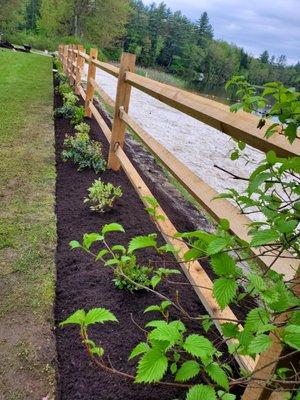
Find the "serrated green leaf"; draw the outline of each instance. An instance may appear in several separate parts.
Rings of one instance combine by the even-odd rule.
[[[239,344],[245,349],[249,348],[248,347],[248,346],[254,337],[252,333],[249,330],[245,329],[238,332],[237,337],[238,341],[239,339]]]
[[[225,372],[217,363],[213,362],[205,368],[205,372],[209,375],[211,379],[226,390],[229,390],[229,383],[228,378]]]
[[[102,357],[104,353],[104,349],[103,348],[99,346],[96,346],[89,349],[89,351],[93,354],[95,354],[99,356],[100,357]]]
[[[175,362],[171,364],[170,369],[171,373],[174,374],[176,373],[178,368],[176,363]]]
[[[226,239],[222,238],[216,238],[218,239],[214,239],[212,242],[211,241],[207,247],[207,254],[210,255],[216,254],[225,249],[228,243]]]
[[[211,262],[214,272],[219,276],[236,276],[240,274],[240,270],[237,268],[236,263],[233,258],[226,253],[220,253],[222,254],[217,254],[212,256],[211,258]]]
[[[233,300],[236,294],[238,286],[235,280],[222,277],[214,281],[213,288],[213,294],[219,305],[222,310]]]
[[[115,245],[110,248],[114,251],[119,251],[124,254],[126,253],[126,250],[124,246],[120,245]]]
[[[249,280],[252,286],[255,290],[260,292],[261,291],[266,289],[266,285],[264,279],[260,276],[256,274],[250,274],[248,277]]]
[[[159,205],[159,204],[157,200],[153,197],[149,196],[143,196],[143,200],[144,198],[147,202],[149,204],[154,207],[160,206]]]
[[[72,250],[73,249],[80,248],[81,246],[81,245],[78,241],[74,240],[71,240],[69,244]]]
[[[282,334],[282,340],[291,347],[296,349],[299,350],[300,348],[300,326],[298,325],[289,325],[285,327]]]
[[[172,304],[169,300],[166,300],[162,301],[162,302],[160,306],[163,311],[165,311],[168,307],[172,305]]]
[[[151,331],[148,336],[150,340],[166,341],[170,343],[170,346],[174,344],[181,338],[181,334],[178,328],[175,324],[169,324],[166,322],[163,323],[165,324],[161,324]]]
[[[104,249],[103,249],[99,251],[96,257],[96,261],[97,261],[102,258],[106,255],[108,254],[108,250]]]
[[[152,236],[154,235],[151,235],[147,236],[137,236],[133,238],[130,242],[128,247],[128,251],[129,253],[133,253],[135,250],[142,249],[148,247],[154,247],[154,249],[157,245],[157,242],[156,237]]]
[[[167,358],[161,349],[153,348],[144,355],[140,360],[138,364],[136,377],[135,382],[138,383],[146,383],[157,382],[161,380],[166,372],[168,367],[168,360]]]
[[[112,258],[106,261],[105,262],[105,266],[110,266],[119,264],[120,262],[119,260],[115,258]]]
[[[215,349],[211,342],[206,338],[203,336],[196,334],[192,334],[188,336],[183,344],[183,347],[186,351],[194,356],[202,358],[206,358],[210,356],[214,353]]]
[[[227,338],[236,338],[236,336],[239,331],[239,329],[238,324],[233,323],[229,322],[228,322],[221,324],[221,328],[223,335]]]
[[[269,313],[263,308],[259,307],[254,309],[253,309],[247,314],[245,322],[244,328],[250,332],[256,332],[258,328],[269,323]]]
[[[211,316],[205,316],[207,317],[203,317],[202,324],[202,326],[205,332],[208,332],[213,324],[213,322],[210,317]]]
[[[144,310],[144,313],[149,312],[153,312],[158,311],[159,313],[160,309],[161,311],[160,306],[156,305],[152,305],[148,307]]]
[[[199,259],[202,255],[203,257],[203,250],[193,247],[186,252],[183,257],[185,262],[186,261],[196,260]]]
[[[117,322],[119,322],[118,321],[114,314],[112,313],[108,310],[104,308],[95,308],[88,311],[85,318],[85,325],[89,325],[97,323],[102,323],[110,321]]]
[[[199,364],[195,361],[194,360],[190,360],[185,362],[184,362],[178,370],[176,375],[175,377],[175,381],[181,381],[183,382],[188,380],[194,377],[200,372],[200,368]]]
[[[272,344],[272,340],[270,336],[264,334],[260,334],[255,337],[254,337],[248,346],[248,350],[251,354],[255,354],[263,352],[269,349],[269,348]]]
[[[104,236],[97,233],[85,233],[83,237],[83,241],[82,245],[84,249],[89,250],[93,243],[97,241],[102,241]]]
[[[160,282],[161,281],[161,277],[158,275],[154,275],[151,279],[150,283],[151,283],[152,288],[155,288]]]
[[[161,326],[165,326],[166,322],[167,321],[161,320],[151,320],[153,321],[149,321],[145,326],[146,327],[152,327],[156,328]]]
[[[252,234],[252,239],[250,242],[250,246],[253,247],[258,247],[264,245],[271,244],[275,242],[280,238],[280,234],[276,230],[272,229],[268,229],[260,231],[259,231],[253,235]]]
[[[266,158],[269,164],[273,165],[277,162],[277,158],[276,153],[272,150],[270,151],[268,151],[266,155]],[[277,126],[278,124],[274,123],[276,124],[273,124],[273,127]]]
[[[130,360],[141,354],[143,354],[149,351],[150,349],[149,345],[145,342],[141,342],[136,346],[135,346],[133,350],[131,352],[129,356],[128,360]]]
[[[219,390],[218,393],[219,398],[220,396],[220,400],[236,400],[236,396],[234,394],[226,393],[223,391]]]
[[[207,385],[200,384],[194,386],[190,389],[189,390],[187,394],[186,400],[216,400],[216,395],[215,390],[211,387]]]
[[[62,321],[59,325],[62,327],[69,324],[74,324],[83,325],[85,322],[86,313],[85,312],[83,309],[79,309],[81,310],[78,310],[69,316],[66,320]]]
[[[104,235],[110,232],[125,232],[123,226],[117,223],[110,223],[112,224],[107,224],[102,227],[102,234]]]

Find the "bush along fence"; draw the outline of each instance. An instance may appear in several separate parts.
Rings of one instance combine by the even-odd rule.
[[[300,122],[299,92],[275,82],[266,84],[261,94],[242,77],[234,77],[227,86],[236,90],[242,100],[231,108],[213,101],[135,74],[135,55],[123,52],[119,67],[97,60],[97,49],[91,49],[89,56],[81,46],[61,45],[58,52],[64,73],[77,94],[85,100],[84,116],[94,117],[110,145],[107,167],[117,172],[122,167],[166,242],[166,246],[158,247],[155,235],[133,238],[127,248],[120,246],[108,247],[105,238],[108,232],[123,231],[123,227],[115,223],[103,227],[102,232],[85,235],[82,243],[73,241],[70,246],[92,253],[91,246],[99,241],[104,247],[94,256],[113,269],[119,286],[132,290],[143,288],[156,293],[163,302],[146,310],[160,312],[163,319],[149,322],[147,341],[141,343],[132,351],[130,358],[139,357],[136,376],[111,369],[105,361],[104,350],[88,338],[89,324],[117,321],[115,316],[107,310],[101,308],[88,311],[79,310],[61,324],[79,324],[81,338],[89,354],[100,368],[139,383],[173,384],[163,380],[168,369],[174,377],[174,385],[180,385],[187,393],[187,400],[236,399],[230,390],[236,386],[246,387],[241,400],[284,399],[299,399],[299,362],[300,346],[299,256],[300,186],[300,144],[298,133]],[[238,144],[231,156],[232,160],[238,158],[247,144],[267,154],[249,178],[246,191],[242,194],[233,189],[220,194],[204,182],[131,118],[128,112],[132,87],[142,91],[168,105],[211,126],[232,137]],[[123,150],[126,126],[131,128],[150,151],[219,224],[215,234],[200,231],[179,233],[153,195]],[[232,378],[229,365],[220,361],[220,351],[204,336],[188,333],[182,321],[170,321],[169,307],[175,307],[186,318],[196,318],[187,314],[179,305],[158,293],[156,286],[163,277],[176,272],[172,270],[150,272],[143,269],[144,278],[135,279],[138,274],[134,252],[145,247],[153,247],[159,252],[171,252],[177,260],[207,311],[208,315],[196,317],[206,332],[215,324],[227,344],[229,352],[240,365],[240,378]],[[116,99],[111,99],[95,80],[97,67],[118,79]],[[96,92],[114,111],[112,130],[108,126],[93,102]],[[242,320],[238,319],[230,305],[241,305],[245,299],[251,299],[253,305]],[[211,279],[203,268],[202,259],[209,259],[216,279]],[[252,211],[261,214],[264,222],[252,222],[248,216]],[[84,64],[88,63],[86,90],[81,86]],[[249,112],[257,109],[266,109],[260,119]],[[201,384],[194,383],[198,376],[204,377]],[[273,106],[268,109],[264,106],[271,99]],[[269,123],[270,117],[276,117],[277,123]],[[241,268],[241,263],[247,263],[247,268]],[[97,190],[103,191],[99,182]]]

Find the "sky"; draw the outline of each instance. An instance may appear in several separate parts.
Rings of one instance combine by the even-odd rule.
[[[254,56],[259,56],[266,48],[272,56],[273,54],[277,57],[282,54],[286,54],[288,64],[293,64],[300,60],[300,0],[163,0],[173,11],[181,10],[183,14],[193,20],[197,20],[203,11],[207,11],[211,23],[214,29],[214,35],[216,39],[222,39],[235,44]],[[149,4],[154,0],[144,0],[144,3]],[[158,3],[161,1],[157,0],[154,2]]]

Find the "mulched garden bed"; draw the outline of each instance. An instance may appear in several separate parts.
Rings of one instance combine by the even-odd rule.
[[[57,275],[55,311],[56,325],[76,310],[82,308],[104,307],[112,311],[119,320],[119,324],[111,323],[91,327],[91,338],[103,346],[113,366],[118,369],[134,374],[134,362],[127,362],[129,353],[137,343],[145,339],[144,335],[134,324],[131,317],[142,326],[156,314],[143,314],[143,309],[152,304],[157,304],[161,301],[153,294],[141,291],[134,294],[116,289],[112,280],[112,272],[99,262],[95,262],[85,253],[79,250],[70,250],[69,244],[71,240],[81,240],[83,233],[99,231],[105,223],[118,222],[124,226],[126,234],[110,233],[111,243],[126,245],[132,237],[157,232],[142,203],[123,171],[116,173],[109,169],[100,175],[102,180],[122,187],[123,194],[112,211],[103,215],[93,214],[83,200],[87,194],[87,190],[97,176],[91,169],[79,173],[73,163],[63,163],[60,156],[65,135],[74,133],[67,119],[55,119],[57,181],[56,188],[56,206],[58,243],[56,255]],[[86,354],[80,341],[78,328],[74,327],[56,328],[58,361],[57,374],[57,400],[108,400],[112,399],[141,400],[168,400],[185,398],[185,390],[154,385],[138,385],[103,371],[96,367]],[[192,315],[207,314],[197,296],[189,285],[180,286],[181,304]],[[150,250],[143,250],[139,256],[139,263],[147,265],[150,259],[156,266],[163,266],[164,260],[172,261],[172,257],[162,258]],[[104,155],[107,160],[108,144],[98,125],[94,119],[88,119],[91,129],[91,137],[102,142]],[[183,231],[191,228],[191,224],[179,214],[172,214],[172,222]],[[165,283],[158,285],[159,291],[173,299],[178,286]],[[163,201],[161,192],[158,197],[167,213],[174,211],[169,201]],[[195,332],[200,333],[199,323],[184,321],[189,328]],[[213,328],[208,334],[211,339],[222,340]],[[54,103],[55,108],[63,105],[59,95],[55,94]],[[183,276],[173,278],[186,283],[187,279]],[[172,265],[166,264],[171,268],[176,268],[176,262]],[[232,367],[237,368],[234,362]]]

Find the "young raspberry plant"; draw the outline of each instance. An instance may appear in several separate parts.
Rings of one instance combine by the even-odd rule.
[[[82,342],[87,348],[89,353],[101,357],[104,355],[104,350],[102,347],[98,346],[89,338],[88,334],[88,330],[89,326],[96,324],[108,322],[118,322],[117,318],[108,310],[104,308],[94,308],[87,312],[82,309],[78,310],[69,316],[66,320],[62,321],[59,325],[63,327],[67,325],[79,325],[80,329],[80,335]]]
[[[146,236],[137,236],[132,239],[127,247],[119,244],[109,245],[107,241],[107,235],[112,232],[120,232],[125,233],[123,226],[117,223],[112,223],[103,226],[99,233],[84,234],[82,243],[75,241],[71,241],[70,245],[72,249],[80,248],[94,256],[96,260],[101,260],[104,264],[112,269],[114,273],[114,281],[116,286],[120,289],[126,289],[131,292],[137,290],[146,289],[150,287],[154,289],[164,278],[174,274],[180,274],[179,270],[175,269],[161,268],[155,269],[148,266],[141,266],[137,263],[137,259],[134,253],[138,250],[149,248],[153,248],[159,252],[169,252],[173,249],[165,246],[158,246],[156,234],[150,234]],[[92,245],[98,242],[102,244],[101,250],[94,254],[91,250]]]

